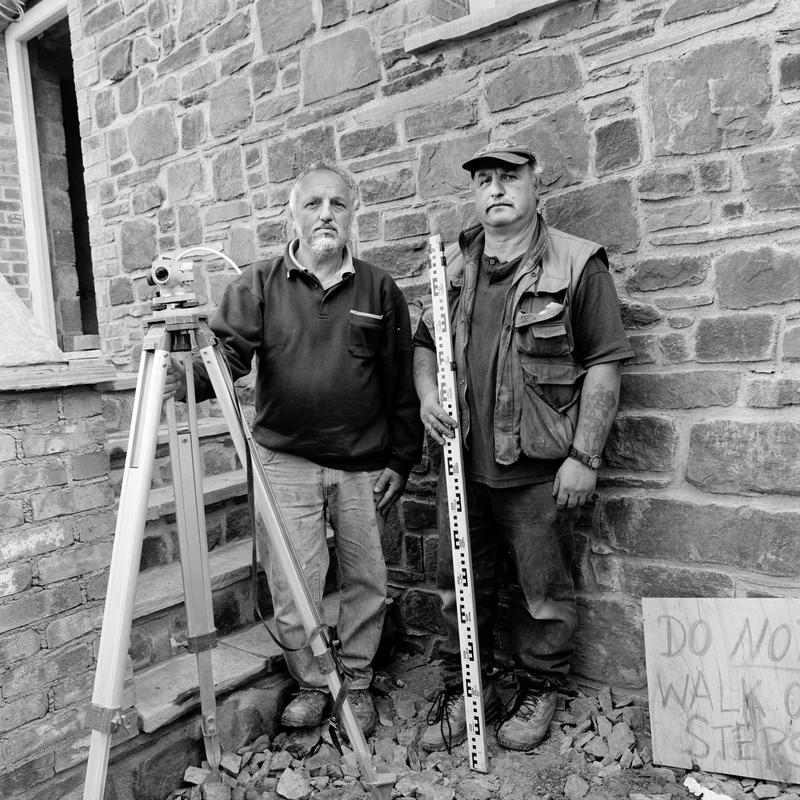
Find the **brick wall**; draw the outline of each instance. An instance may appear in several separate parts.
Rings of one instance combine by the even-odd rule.
[[[425,247],[431,232],[450,240],[471,215],[466,176],[458,164],[492,134],[527,137],[543,162],[543,213],[552,224],[607,245],[635,358],[624,370],[622,410],[610,441],[598,501],[583,517],[580,566],[582,619],[578,672],[602,679],[613,669],[622,685],[642,687],[645,681],[639,603],[642,594],[743,595],[794,591],[800,428],[794,419],[800,396],[800,225],[797,214],[800,203],[800,18],[788,0],[748,3],[672,0],[649,2],[571,2],[500,28],[407,54],[406,36],[463,14],[463,4],[392,0],[139,2],[81,0],[71,18],[104,349],[123,370],[135,362],[149,297],[145,272],[155,254],[202,243],[222,249],[241,264],[279,252],[287,234],[285,208],[291,180],[304,162],[319,155],[344,161],[361,183],[355,236],[358,253],[393,271],[417,314],[427,295]],[[397,610],[409,636],[436,632],[436,599],[432,592],[436,547],[433,505],[436,453],[429,450],[386,537]],[[231,276],[211,261],[200,292],[214,302]]]
[[[99,392],[88,388],[68,387],[47,391],[0,392],[0,598],[0,796],[10,797],[82,760],[86,744],[85,715],[92,690],[95,651],[110,558],[114,525],[113,492],[109,479],[109,460],[105,448],[106,431]]]

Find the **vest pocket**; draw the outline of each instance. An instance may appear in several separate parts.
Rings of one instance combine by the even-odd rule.
[[[522,361],[524,388],[520,428],[520,445],[523,453],[530,458],[551,459],[566,457],[574,436],[579,407],[579,388],[575,385],[584,371],[579,365],[533,361]]]
[[[518,313],[515,320],[516,338],[517,347],[520,352],[527,355],[537,357],[555,357],[568,355],[570,351],[569,335],[563,318],[553,318],[541,319],[541,314],[525,313]]]
[[[380,348],[383,331],[383,315],[375,315],[351,310],[349,319],[348,336],[348,351],[355,357],[361,359],[372,359],[377,355]]]

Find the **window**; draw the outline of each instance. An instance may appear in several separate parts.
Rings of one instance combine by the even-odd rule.
[[[34,315],[48,333],[64,351],[96,349],[99,342],[77,106],[67,13],[69,0],[41,0],[6,30],[6,38],[14,130],[17,145],[31,304]]]

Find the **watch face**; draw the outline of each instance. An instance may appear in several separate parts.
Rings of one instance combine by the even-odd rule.
[[[593,469],[598,469],[601,464],[601,458],[598,454],[593,456],[590,456],[589,461],[589,466]]]

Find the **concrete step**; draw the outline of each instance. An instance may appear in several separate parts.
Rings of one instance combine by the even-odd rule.
[[[195,654],[183,653],[169,660],[134,674],[134,686],[140,730],[148,734],[173,721],[187,712],[199,706],[199,693]],[[219,696],[264,675],[285,669],[283,652],[268,634],[261,622],[219,639],[218,646],[211,651],[215,693]],[[338,611],[338,594],[332,594],[323,599],[323,618],[329,625],[335,621]],[[266,623],[274,633],[274,621],[271,617]]]

